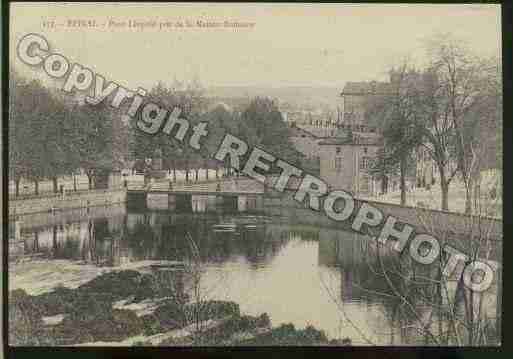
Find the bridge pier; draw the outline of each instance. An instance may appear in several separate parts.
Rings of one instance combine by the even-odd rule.
[[[207,210],[208,202],[208,196],[206,195],[192,195],[192,206],[193,212],[204,212]]]
[[[168,209],[172,211],[175,211],[176,209],[176,196],[173,194],[169,194],[168,197]]]
[[[247,201],[248,199],[246,195],[239,195],[237,198],[237,208],[239,212],[243,212],[247,210],[248,205]]]
[[[165,182],[163,187],[162,183],[156,184],[150,188],[128,190],[128,195],[130,206],[139,209],[166,210],[190,212],[200,212],[222,210],[244,212],[254,210],[262,210],[265,205],[264,194],[256,189],[253,193],[251,188],[247,189],[248,185],[242,186],[245,190],[229,189],[222,190],[219,182],[215,190],[210,186],[203,184],[198,185],[197,188],[190,188],[190,185],[185,185],[185,188],[178,188],[173,184]]]
[[[146,204],[148,209],[162,210],[166,210],[169,209],[169,197],[167,193],[159,194],[161,193],[148,193],[146,198],[147,204]]]

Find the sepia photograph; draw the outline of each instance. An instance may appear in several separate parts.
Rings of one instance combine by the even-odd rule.
[[[8,43],[4,45],[4,179],[4,283],[5,349],[61,347],[75,348],[151,347],[328,347],[335,351],[359,347],[500,348],[502,344],[503,142],[503,11],[501,4],[186,3],[9,2],[8,7]]]

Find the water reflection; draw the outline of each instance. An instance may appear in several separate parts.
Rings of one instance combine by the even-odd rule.
[[[109,267],[145,260],[183,260],[188,254],[187,232],[197,244],[206,270],[201,279],[213,298],[231,300],[240,304],[241,311],[253,315],[268,313],[274,325],[291,322],[298,327],[311,325],[324,330],[332,338],[350,337],[354,344],[368,344],[367,340],[380,345],[426,344],[425,339],[404,319],[401,304],[376,293],[386,293],[387,285],[373,272],[368,253],[372,250],[373,243],[365,237],[341,230],[297,224],[283,218],[229,213],[199,213],[181,214],[165,211],[130,212],[69,223],[56,224],[22,229],[23,254],[35,254],[48,259],[65,259]],[[429,314],[419,305],[419,312]]]

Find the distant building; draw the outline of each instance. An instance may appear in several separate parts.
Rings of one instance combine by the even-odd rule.
[[[399,181],[398,176],[393,176],[380,180],[374,179],[367,173],[368,163],[372,162],[377,156],[378,151],[383,145],[383,140],[379,130],[379,126],[372,126],[377,123],[372,118],[368,107],[375,96],[387,96],[392,94],[393,86],[398,80],[399,73],[393,70],[390,73],[390,81],[386,82],[371,81],[367,82],[347,82],[340,95],[342,99],[342,105],[339,111],[343,114],[338,120],[338,134],[333,138],[318,142],[320,158],[320,169],[321,177],[334,188],[338,188],[350,191],[357,195],[373,195],[383,192],[399,190]],[[416,150],[416,164],[407,175],[407,188],[430,186],[434,184],[437,173],[437,169],[429,155],[422,147]]]
[[[341,93],[342,101],[342,118],[341,125],[346,128],[358,132],[375,132],[376,128],[368,125],[368,121],[366,121],[367,111],[367,107],[370,99],[374,96],[383,95],[387,95],[391,93],[392,85],[390,82],[381,82],[371,81],[369,82],[348,82]]]
[[[294,111],[281,112],[284,119],[290,126],[294,125],[314,134],[318,137],[328,137],[333,136],[338,125],[338,117],[334,112],[317,110],[315,111],[298,110]]]
[[[389,82],[347,82],[341,93],[342,103],[336,114],[317,111],[288,111],[286,118],[291,130],[291,139],[296,149],[310,159],[319,158],[320,176],[332,189],[342,189],[351,192],[355,195],[372,196],[386,192],[390,190],[395,191],[400,189],[398,176],[387,176],[381,179],[371,175],[369,170],[383,147],[384,142],[377,123],[373,121],[372,114],[368,107],[375,96],[387,96],[392,94],[393,85],[398,79],[398,72],[391,70]],[[417,160],[415,165],[406,174],[407,189],[430,186],[434,184],[437,176],[437,168],[425,149],[419,147],[415,154]]]

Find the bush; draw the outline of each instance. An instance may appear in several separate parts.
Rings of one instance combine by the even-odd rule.
[[[254,338],[237,343],[236,345],[310,345],[329,344],[328,340],[324,332],[318,330],[311,326],[309,326],[303,330],[296,330],[293,324],[283,324],[267,333],[259,335]]]
[[[136,271],[130,270],[123,270],[125,271],[107,273],[95,278],[79,287],[78,289],[80,292],[89,294],[93,293],[106,296],[112,302],[117,300],[124,299],[135,294],[137,302],[138,301],[155,296],[155,288],[156,286],[151,275],[144,275]]]
[[[240,316],[240,309],[238,304],[234,302],[226,301],[217,301],[214,300],[197,303],[188,304],[184,308],[184,313],[187,313],[188,315],[195,314],[196,320],[201,321],[211,319],[217,319],[229,316]]]
[[[40,345],[40,336],[38,335],[42,330],[43,325],[41,311],[28,294],[24,290],[18,289],[9,293],[9,345]]]

